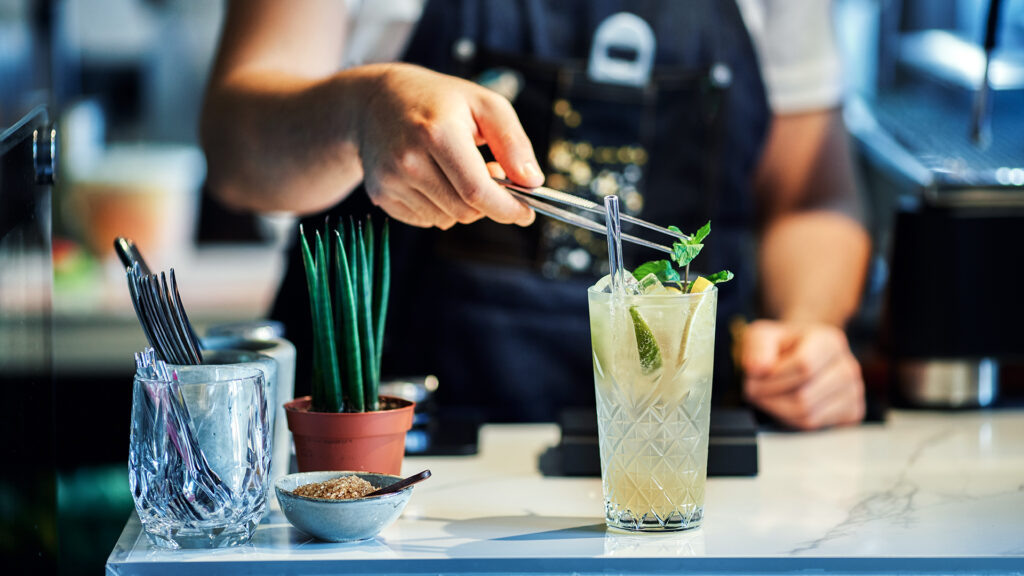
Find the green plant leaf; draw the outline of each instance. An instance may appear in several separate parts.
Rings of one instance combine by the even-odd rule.
[[[649,274],[654,273],[661,283],[674,282],[678,282],[681,278],[669,260],[658,260],[647,262],[636,268],[632,273],[635,278],[639,281]]]
[[[338,354],[344,368],[345,395],[351,411],[359,412],[364,411],[364,388],[356,307],[356,299],[353,289],[352,265],[350,263],[341,232],[335,229],[335,259],[336,291],[340,297],[335,302],[342,311],[342,324],[339,331]]]
[[[317,313],[317,321],[320,325],[321,343],[321,359],[323,366],[324,379],[323,383],[326,390],[324,397],[326,406],[330,411],[339,412],[343,410],[340,375],[336,350],[333,317],[331,310],[331,295],[329,281],[329,265],[326,254],[326,246],[318,230],[316,236],[316,258],[319,289]]]
[[[324,222],[323,237],[322,235],[325,253],[325,258],[323,261],[323,268],[322,270],[324,274],[328,274],[331,266],[332,259],[330,241],[329,215],[325,215]],[[328,275],[328,284],[331,281]]]
[[[375,255],[374,232],[371,216],[367,216],[365,229],[363,229],[364,239],[364,244],[367,254],[368,277],[371,279],[371,283],[375,278]]]
[[[380,375],[383,345],[390,288],[390,260],[389,237],[389,221],[385,219],[382,228],[379,248],[377,252],[377,261],[374,268],[375,272],[373,287],[373,325],[376,331],[375,337],[376,353],[376,373]],[[373,391],[373,397],[377,398],[377,391]]]
[[[361,355],[364,378],[364,405],[369,406],[376,404],[376,397],[368,398],[370,394],[378,389],[378,375],[376,371],[376,356],[372,318],[372,301],[371,282],[367,260],[367,254],[364,243],[364,235],[360,229],[355,235],[356,251],[356,259],[355,288],[357,303],[357,317],[361,346]]]
[[[308,237],[300,224],[301,249],[309,293],[313,333],[313,411],[359,411],[380,409],[378,399],[382,350],[390,284],[389,226],[386,219],[378,239],[371,220],[367,218],[366,229],[355,224],[351,218],[347,232],[339,221],[331,239],[329,220],[325,219],[324,235],[315,230],[315,243]]]
[[[705,278],[714,284],[718,284],[730,281],[734,278],[734,274],[728,270],[724,270],[707,276]]]
[[[309,294],[311,318],[311,323],[313,330],[313,365],[311,386],[312,400],[312,409],[316,411],[326,411],[323,381],[321,341],[320,328],[317,320],[319,316],[317,270],[303,227],[301,223],[299,228],[303,260]]]

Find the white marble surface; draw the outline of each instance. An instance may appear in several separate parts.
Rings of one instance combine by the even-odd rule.
[[[538,454],[558,440],[556,426],[488,426],[481,431],[481,454],[475,457],[407,458],[404,473],[430,467],[435,477],[416,488],[403,517],[374,540],[353,545],[315,542],[291,527],[279,512],[271,513],[248,546],[214,551],[161,551],[150,546],[133,516],[108,561],[108,574],[180,572],[187,562],[189,571],[345,573],[454,572],[564,572],[637,571],[741,572],[821,570],[872,573],[1024,572],[1024,411],[955,413],[895,412],[886,423],[813,433],[763,433],[759,438],[761,474],[754,478],[714,478],[709,481],[704,526],[694,531],[662,535],[633,535],[604,529],[599,479],[545,478],[537,471]]]

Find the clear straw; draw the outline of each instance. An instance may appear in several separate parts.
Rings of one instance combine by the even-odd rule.
[[[619,198],[615,195],[608,195],[604,199],[609,257],[609,271],[611,278],[612,293],[624,293],[624,271],[622,259],[622,240],[619,207]]]

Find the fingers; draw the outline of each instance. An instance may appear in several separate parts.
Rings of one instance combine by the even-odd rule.
[[[539,186],[543,181],[532,147],[509,102],[494,93],[467,81],[408,66],[393,66],[380,76],[377,95],[368,101],[367,120],[361,124],[358,140],[363,172],[371,197],[382,206],[402,214],[421,225],[451,226],[453,222],[472,222],[484,216],[501,223],[528,225],[534,221],[534,212],[495,182],[478,149],[478,144],[487,144],[510,179],[526,186]],[[404,207],[386,197],[394,194]]]
[[[844,378],[843,372],[844,368],[841,363],[837,363],[812,379],[802,382],[796,387],[781,393],[769,394],[748,391],[748,395],[763,409],[781,422],[796,428],[806,428],[815,414],[828,399],[830,394],[835,394],[837,386],[841,385]]]
[[[844,334],[838,328],[830,327],[817,327],[803,333],[798,339],[792,352],[783,356],[777,366],[773,368],[771,376],[777,378],[787,378],[807,379],[830,363],[837,354],[848,350],[848,345]]]
[[[507,174],[498,162],[488,162],[487,167],[488,171],[492,178],[503,179],[507,179]]]
[[[850,350],[842,332],[835,328],[822,326],[795,332],[790,348],[780,352],[776,359],[776,363],[769,370],[758,372],[758,376],[748,376],[748,392],[755,395],[774,395],[788,392],[813,379],[835,360],[836,356]]]
[[[744,334],[741,358],[745,372],[744,395],[751,402],[787,426],[799,429],[811,429],[859,422],[864,417],[864,385],[859,365],[849,348],[845,335],[840,329],[825,325],[808,325],[796,327],[776,321],[759,321],[750,325]]]
[[[751,323],[745,330],[743,336],[741,362],[745,375],[754,378],[761,378],[769,375],[777,363],[784,347],[790,339],[787,328],[782,323],[761,320]]]
[[[435,203],[433,198],[416,189],[411,189],[401,196],[401,200],[410,208],[430,223],[425,227],[435,226],[443,230],[448,230],[457,223],[457,220],[447,213]]]
[[[471,223],[481,218],[482,214],[465,203],[452,187],[446,176],[429,154],[421,149],[411,149],[378,163],[378,167],[366,176],[366,187],[372,201],[397,219],[409,224],[420,227],[436,226],[442,229],[449,229],[456,223]],[[398,200],[402,206],[396,205]]]
[[[435,132],[432,138],[431,154],[463,202],[492,220],[502,223],[514,223],[524,226],[531,224],[534,218],[534,213],[494,182],[473,140],[472,130],[463,129],[452,129]]]
[[[864,415],[864,387],[859,366],[851,355],[839,359],[828,366],[816,377],[804,383],[795,389],[781,394],[748,397],[757,406],[787,426],[803,430],[817,429],[830,426],[851,424],[861,421]]]
[[[403,202],[392,196],[375,197],[371,196],[371,201],[378,206],[393,218],[406,224],[413,226],[426,228],[430,227],[434,224],[425,220],[422,215],[411,209]]]
[[[544,178],[540,170],[531,144],[511,104],[505,98],[491,94],[487,94],[474,104],[473,115],[477,127],[495,158],[503,168],[509,179],[523,186],[536,187],[543,185]]]
[[[840,426],[857,424],[863,420],[865,415],[865,402],[864,387],[861,379],[857,378],[861,385],[852,385],[843,387],[840,393],[831,396],[815,411],[813,416],[804,423],[807,429],[812,429],[830,426]],[[859,366],[856,366],[856,374],[860,373]]]
[[[507,175],[501,165],[496,162],[488,162],[487,165],[488,171],[493,178],[502,179],[506,179]],[[531,224],[535,216],[535,212],[533,218],[531,218],[530,222]],[[529,208],[531,211],[533,214],[533,209]],[[528,206],[524,202],[524,206]],[[522,201],[517,199],[518,202],[519,200],[522,204]]]
[[[426,158],[430,165],[425,169],[428,173],[426,178],[415,184],[415,187],[431,200],[436,206],[458,223],[467,224],[477,221],[483,217],[482,213],[465,203],[452,186],[444,173],[432,158]]]
[[[368,178],[366,182],[366,188],[372,202],[397,220],[410,225],[425,228],[436,226],[442,229],[449,229],[456,223],[456,219],[447,213],[428,196],[397,177],[393,176]]]

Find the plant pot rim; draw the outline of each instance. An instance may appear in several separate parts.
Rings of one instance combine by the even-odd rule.
[[[392,401],[399,405],[395,407],[374,411],[352,412],[332,412],[314,411],[309,408],[312,402],[311,395],[299,397],[285,403],[284,407],[288,412],[305,414],[328,415],[357,416],[373,414],[387,413],[414,408],[415,402],[396,396],[384,395],[378,395],[378,398]]]
[[[296,438],[303,437],[346,439],[399,435],[403,437],[406,432],[411,429],[414,416],[415,403],[397,397],[383,396],[381,397],[399,404],[397,408],[367,412],[312,412],[307,409],[312,399],[307,396],[292,401],[285,404],[288,427]]]

